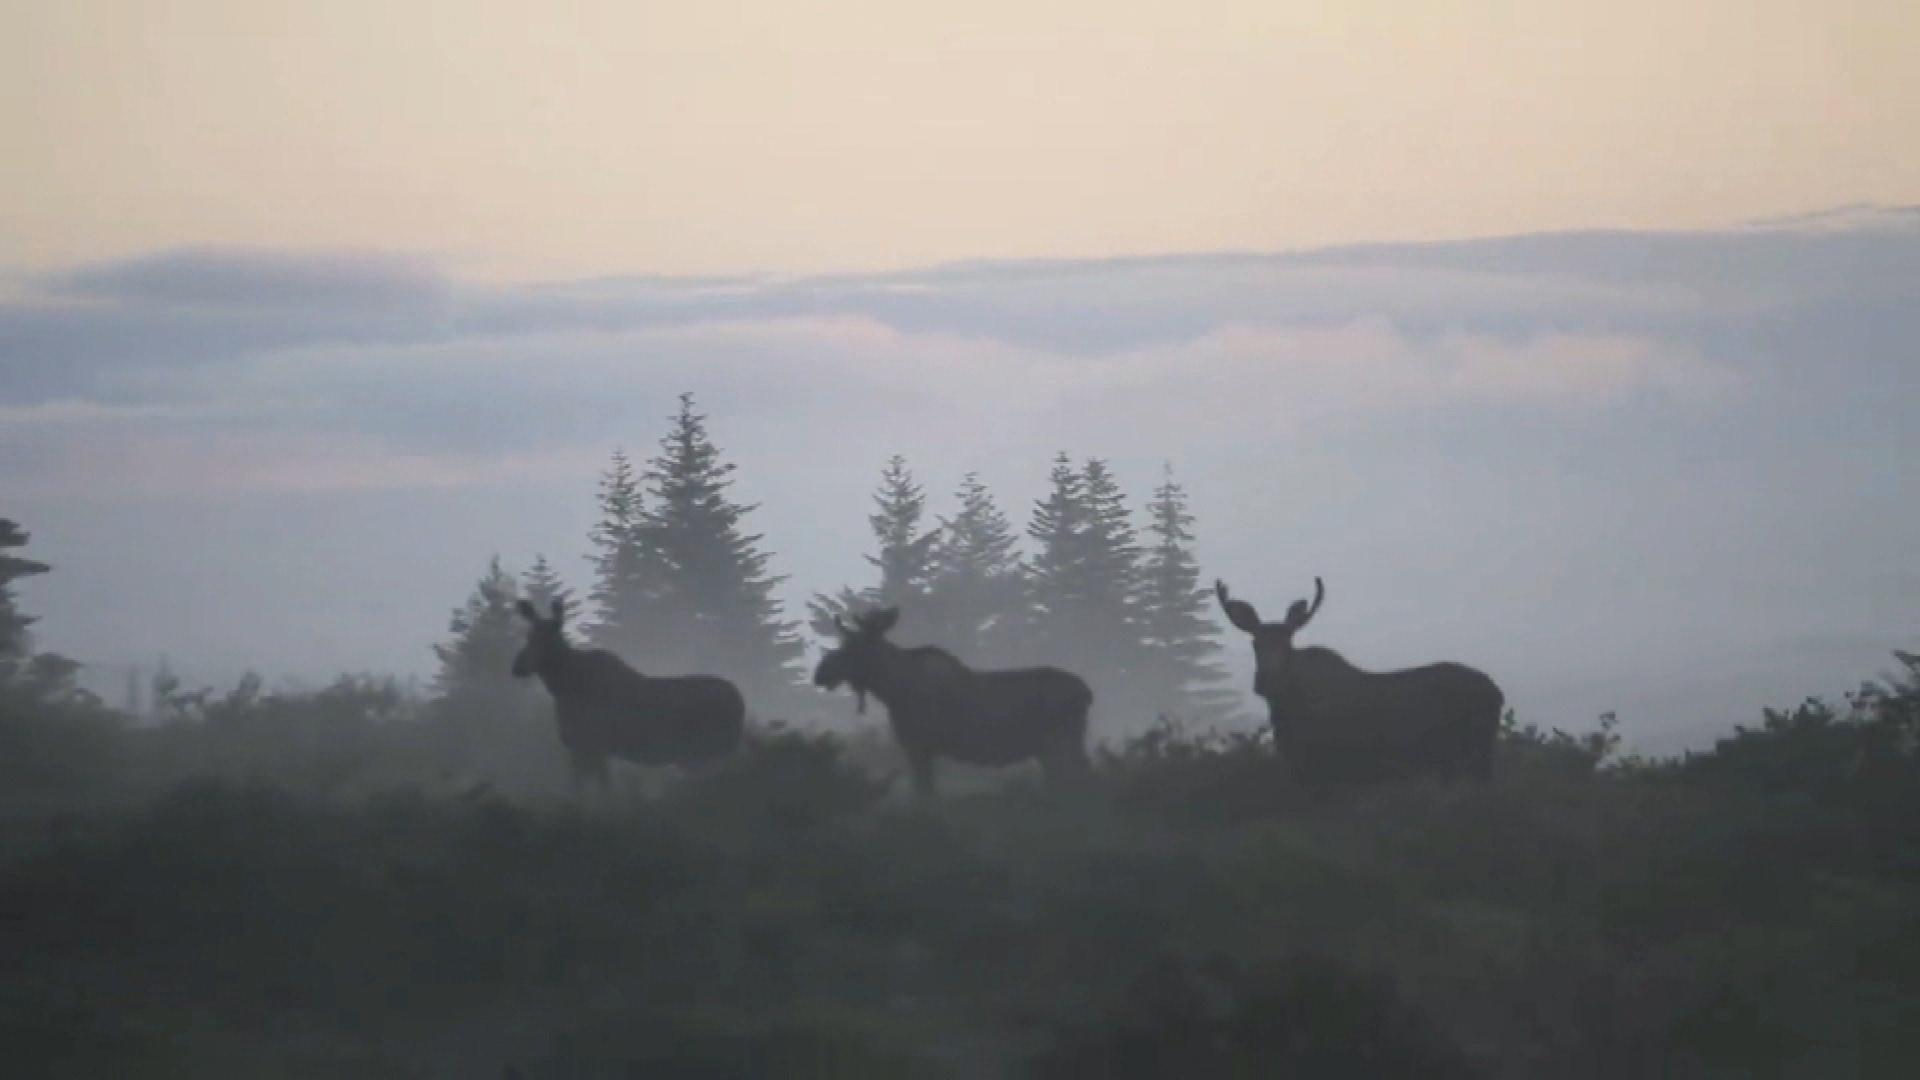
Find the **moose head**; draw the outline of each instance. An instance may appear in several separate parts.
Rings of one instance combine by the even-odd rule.
[[[858,713],[865,714],[867,695],[882,659],[886,633],[897,623],[900,612],[896,606],[857,614],[851,623],[836,614],[834,624],[841,636],[841,643],[822,657],[813,676],[815,685],[831,691],[844,684],[852,686],[856,696]]]
[[[1276,623],[1263,623],[1254,607],[1248,602],[1232,599],[1224,581],[1216,580],[1216,595],[1231,624],[1253,638],[1256,667],[1254,692],[1268,699],[1282,693],[1292,680],[1295,655],[1293,635],[1307,624],[1318,611],[1324,599],[1324,583],[1316,576],[1314,597],[1310,605],[1305,599],[1294,601],[1284,620]]]
[[[550,604],[550,615],[543,617],[535,606],[523,598],[516,603],[516,612],[531,625],[527,642],[515,657],[511,671],[513,676],[522,678],[537,674],[547,669],[556,658],[569,647],[564,637],[563,628],[567,613],[567,604],[563,597],[554,597]]]

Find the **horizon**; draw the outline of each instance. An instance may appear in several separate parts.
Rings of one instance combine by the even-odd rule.
[[[1137,511],[1167,458],[1194,497],[1202,573],[1278,605],[1319,572],[1336,598],[1315,638],[1371,668],[1458,657],[1511,672],[1521,719],[1578,728],[1612,708],[1635,745],[1673,748],[1808,694],[1833,694],[1877,673],[1909,638],[1897,610],[1920,591],[1893,554],[1916,523],[1887,516],[1873,487],[1903,484],[1872,455],[1911,447],[1911,433],[1870,421],[1912,383],[1899,351],[1920,285],[1920,233],[1912,208],[1844,208],[1778,223],[1685,232],[1593,230],[1436,243],[1125,259],[983,261],[886,273],[744,282],[621,277],[515,286],[463,281],[423,258],[210,249],[163,253],[34,276],[11,301],[51,353],[0,401],[0,438],[25,451],[0,471],[51,575],[25,587],[44,645],[102,665],[170,662],[219,686],[246,670],[312,682],[344,669],[424,675],[447,618],[494,553],[517,569],[541,552],[578,584],[597,474],[616,445],[644,460],[678,391],[694,390],[775,558],[790,619],[810,594],[864,581],[864,502],[888,453],[904,452],[939,514],[963,471],[977,470],[1020,528],[1054,450],[1109,458]],[[1789,581],[1812,623],[1732,629],[1651,595],[1686,628],[1634,643],[1636,618],[1561,569],[1531,592],[1500,577],[1542,559],[1431,499],[1435,482],[1556,536],[1606,506],[1633,506],[1632,484],[1670,485],[1675,451],[1746,487],[1726,509],[1751,527],[1789,515],[1796,496],[1767,469],[1818,470],[1735,434],[1740,422],[1780,423],[1786,393],[1802,401],[1823,441],[1824,466],[1854,479],[1806,498],[1894,532],[1854,551],[1870,590],[1827,601]],[[254,592],[283,577],[327,612],[318,622],[210,610],[206,594],[223,576],[191,557],[196,533],[212,543],[277,534],[270,550],[232,552],[234,574]],[[1571,624],[1548,639],[1601,641],[1610,664],[1522,648],[1488,615],[1424,611],[1477,589],[1498,597],[1506,619],[1536,617],[1570,588]],[[346,543],[364,560],[385,544],[410,568],[343,608],[317,543]],[[1261,538],[1297,504],[1330,508],[1385,540],[1341,543],[1325,523],[1294,522],[1300,555],[1260,556]],[[151,566],[200,586],[136,585],[128,547],[100,530],[129,511],[148,522],[165,556]],[[1321,477],[1351,474],[1434,516],[1431,537],[1345,499]],[[1804,343],[1845,328],[1857,390],[1806,383]],[[1622,557],[1712,561],[1694,541],[1642,535],[1633,552],[1597,552],[1612,579]],[[1190,368],[1228,426],[1216,432],[1174,386]],[[975,430],[1009,377],[1031,384],[1031,401]],[[1582,474],[1594,506],[1522,509]],[[1273,469],[1247,471],[1235,439],[1282,453]],[[1741,560],[1785,567],[1764,543],[1738,542]],[[1222,638],[1237,688],[1249,666],[1242,643]],[[1691,515],[1680,490],[1656,496],[1679,521]],[[406,508],[426,537],[377,520]],[[781,449],[797,441],[831,458],[815,465]],[[1754,327],[1775,324],[1775,344],[1755,350]],[[1550,455],[1528,467],[1503,442]],[[1751,595],[1727,612],[1780,609]],[[1617,459],[1596,474],[1583,444]],[[149,599],[114,613],[113,594]],[[171,627],[167,607],[197,613]]]

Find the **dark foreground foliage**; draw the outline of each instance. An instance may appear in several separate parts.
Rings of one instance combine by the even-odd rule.
[[[1784,714],[1684,762],[1617,762],[1609,732],[1571,737],[1510,725],[1492,785],[1336,788],[1287,779],[1263,739],[1190,735],[1170,726],[1105,755],[1093,790],[1050,794],[1029,774],[959,777],[950,797],[919,806],[888,785],[884,743],[764,730],[744,757],[702,775],[657,777],[583,800],[485,767],[518,761],[509,741],[453,769],[445,718],[392,716],[378,686],[342,684],[326,709],[264,698],[169,733],[89,727],[59,749],[71,800],[55,806],[45,786],[0,818],[0,1036],[13,1076],[665,1076],[1906,1076],[1920,1056],[1920,796],[1910,678],[1839,708]],[[115,799],[94,789],[101,775],[118,776]],[[16,714],[9,739],[37,746]]]

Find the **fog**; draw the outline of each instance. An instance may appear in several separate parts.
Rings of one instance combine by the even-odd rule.
[[[518,570],[543,553],[582,591],[597,478],[614,449],[650,456],[682,391],[694,393],[771,559],[792,619],[810,594],[870,583],[869,495],[888,456],[903,454],[942,516],[963,473],[975,470],[1022,529],[1055,453],[1108,459],[1138,510],[1169,461],[1191,495],[1201,573],[1276,611],[1324,577],[1330,600],[1307,636],[1369,669],[1460,659],[1496,675],[1521,719],[1573,728],[1615,709],[1630,744],[1659,752],[1701,743],[1766,706],[1849,689],[1920,635],[1915,393],[1920,387],[1920,210],[1855,210],[1709,232],[1552,234],[1466,242],[1104,261],[979,263],[869,276],[716,279],[620,278],[515,286],[466,282],[425,254],[208,249],[174,251],[0,282],[0,494],[55,572],[21,585],[41,646],[85,661],[110,697],[130,666],[166,660],[191,681],[226,684],[245,671],[314,683],[346,670],[425,676],[449,617],[495,554]],[[1237,634],[1225,641],[1235,687],[1247,689],[1252,660]],[[822,695],[816,720],[844,721],[849,703]]]

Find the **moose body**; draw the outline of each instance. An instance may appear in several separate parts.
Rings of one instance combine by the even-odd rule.
[[[934,791],[934,764],[941,757],[975,765],[1004,766],[1035,759],[1054,784],[1084,775],[1091,770],[1084,743],[1093,694],[1083,679],[1054,666],[977,672],[943,649],[931,646],[901,648],[883,637],[897,620],[897,608],[861,616],[850,626],[837,620],[843,638],[841,646],[823,657],[815,672],[815,684],[829,690],[851,684],[863,712],[868,692],[887,708],[891,729],[908,760],[916,792],[928,796]]]
[[[528,643],[513,663],[514,676],[537,675],[553,698],[561,741],[571,755],[576,783],[590,779],[606,784],[609,758],[617,757],[650,766],[703,764],[726,756],[738,749],[744,732],[745,702],[733,683],[713,675],[645,676],[607,650],[575,648],[563,634],[564,606],[555,600],[550,618],[544,618],[526,601],[519,603],[519,613],[532,624]]]
[[[1315,598],[1310,606],[1303,600],[1294,603],[1282,623],[1262,623],[1252,605],[1231,599],[1225,583],[1216,582],[1217,597],[1233,625],[1253,637],[1256,662],[1255,692],[1267,701],[1275,742],[1292,767],[1307,776],[1330,778],[1370,778],[1427,774],[1488,779],[1505,696],[1489,676],[1466,665],[1448,662],[1389,672],[1372,672],[1356,667],[1335,651],[1324,647],[1295,648],[1292,636],[1314,616],[1324,598],[1324,585],[1317,577]]]

